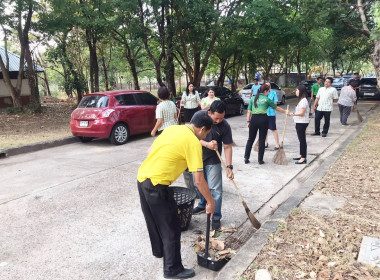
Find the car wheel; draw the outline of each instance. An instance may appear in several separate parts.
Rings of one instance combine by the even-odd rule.
[[[110,138],[110,142],[115,145],[121,145],[126,143],[129,137],[129,132],[128,128],[125,124],[121,123],[117,123],[113,128],[111,132]]]
[[[286,102],[285,94],[284,96],[283,94],[281,101],[281,105],[284,105]]]
[[[243,115],[244,113],[245,108],[244,104],[240,104],[240,107],[238,115],[239,113],[239,115]]]
[[[86,143],[91,141],[94,139],[91,137],[85,137],[79,136],[77,137],[82,143]]]

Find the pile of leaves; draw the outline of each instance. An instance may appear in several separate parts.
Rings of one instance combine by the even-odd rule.
[[[322,215],[299,209],[295,209],[292,213],[280,227],[250,266],[241,277],[241,279],[254,279],[255,272],[259,269],[267,269],[274,279],[316,279],[323,280],[380,279],[380,270],[376,261],[368,266],[357,261],[363,235],[380,239],[380,209],[379,205],[380,197],[380,143],[378,139],[380,128],[380,113],[376,113],[371,119],[364,129],[349,146],[345,152],[330,169],[324,178],[316,185],[315,190],[323,194],[345,198],[346,202],[343,208],[335,210],[334,215]]]
[[[230,227],[232,228],[221,227],[219,231],[214,230],[210,231],[208,256],[215,260],[230,259],[237,253],[230,248],[225,248],[225,241],[217,239],[220,237],[220,232],[227,232],[231,233],[237,230],[235,226]],[[205,253],[206,235],[200,235],[197,239],[193,244],[195,252],[202,255]]]

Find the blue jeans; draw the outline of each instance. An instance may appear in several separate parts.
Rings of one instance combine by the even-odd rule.
[[[204,175],[209,187],[211,194],[215,201],[215,211],[213,216],[213,220],[220,220],[222,216],[221,212],[222,200],[222,172],[221,163],[213,165],[208,165],[204,166]],[[207,202],[205,198],[200,194],[198,190],[197,190],[200,200],[198,204],[198,207],[204,210]]]

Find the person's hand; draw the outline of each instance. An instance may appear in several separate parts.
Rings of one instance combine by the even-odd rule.
[[[289,111],[287,115],[290,116],[294,115],[294,114],[290,112]]]
[[[315,112],[317,109],[317,105],[314,105],[313,108]]]
[[[156,135],[156,131],[152,130],[151,132],[151,136],[154,137]]]
[[[218,149],[218,145],[217,141],[213,140],[211,141],[206,144],[206,148],[210,149],[211,150],[216,150]]]
[[[249,129],[250,126],[250,122],[247,121],[247,126]]]
[[[227,178],[231,179],[230,180],[234,179],[234,175],[233,170],[232,170],[229,168],[226,169],[226,174]]]
[[[215,209],[215,202],[213,199],[212,201],[207,203],[205,208],[206,212],[206,214],[212,214],[210,215],[211,220],[212,220]]]

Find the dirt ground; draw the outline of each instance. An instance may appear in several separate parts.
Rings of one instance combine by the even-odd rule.
[[[376,113],[370,120],[364,129],[355,139],[322,180],[315,186],[315,191],[325,194],[346,198],[346,202],[343,208],[337,209],[334,215],[330,216],[319,215],[299,208],[294,210],[287,220],[283,223],[248,269],[241,277],[241,279],[255,279],[255,272],[259,269],[268,269],[273,279],[284,280],[294,279],[345,280],[358,279],[363,280],[380,279],[380,269],[373,266],[361,264],[356,261],[358,256],[363,236],[380,238],[380,209],[379,205],[380,197],[380,144],[379,140],[380,122],[380,113]]]
[[[32,114],[28,113],[18,114],[9,114],[4,110],[0,111],[0,150],[22,146],[35,143],[53,140],[65,137],[71,136],[70,125],[70,116],[76,105],[72,100],[62,100],[51,97],[42,97],[41,100],[43,111],[41,114]]]

